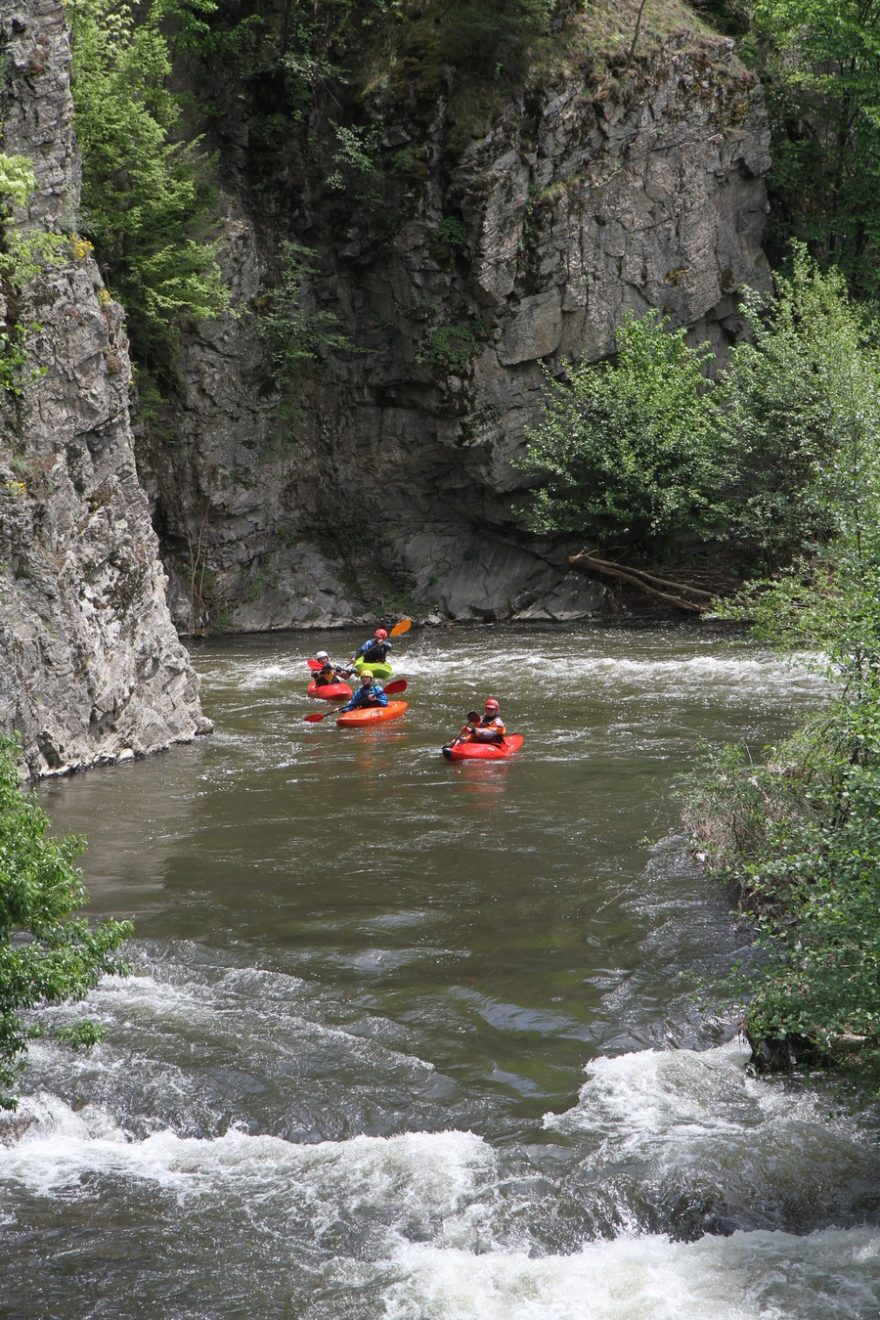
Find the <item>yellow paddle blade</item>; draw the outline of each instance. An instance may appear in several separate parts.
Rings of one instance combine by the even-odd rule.
[[[412,620],[408,619],[403,619],[393,626],[393,627],[390,631],[390,637],[396,637],[404,634],[410,630],[412,626]]]

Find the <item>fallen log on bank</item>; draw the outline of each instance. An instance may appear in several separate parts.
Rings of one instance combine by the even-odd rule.
[[[715,597],[713,593],[682,583],[676,583],[632,567],[623,568],[618,564],[601,559],[585,550],[568,558],[569,565],[579,571],[618,579],[633,585],[655,598],[690,612],[703,613],[708,611]],[[676,594],[672,594],[659,588],[672,588]],[[687,599],[688,595],[696,599]]]

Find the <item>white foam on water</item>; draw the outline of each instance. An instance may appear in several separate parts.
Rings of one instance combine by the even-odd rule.
[[[310,1009],[319,1015],[308,982],[297,978],[250,969],[226,969],[206,982],[186,979],[185,969],[172,968],[169,975],[181,978],[160,980],[149,973],[135,973],[129,977],[105,976],[84,1002],[53,1011],[60,1022],[87,1016],[106,1025],[137,1020],[140,1031],[153,1030],[160,1034],[197,1033],[204,1046],[231,1041],[265,1049],[280,1057],[296,1057],[305,1046],[325,1042],[337,1057],[340,1050],[349,1058],[371,1068],[383,1066],[426,1073],[435,1071],[433,1063],[377,1041],[374,1037],[323,1022],[319,1016],[306,1016]],[[101,1056],[109,1065],[114,1056],[113,1035]]]
[[[182,1138],[166,1128],[135,1141],[116,1124],[108,1112],[96,1106],[74,1112],[64,1101],[45,1093],[25,1098],[16,1115],[25,1125],[21,1137],[6,1149],[0,1162],[0,1184],[20,1184],[35,1194],[90,1193],[83,1180],[97,1176],[148,1182],[184,1196],[195,1194],[218,1199],[234,1194],[248,1203],[276,1196],[298,1203],[317,1231],[343,1217],[381,1212],[392,1214],[396,1223],[411,1220],[421,1223],[451,1215],[495,1175],[495,1157],[491,1147],[470,1132],[412,1133],[389,1137],[358,1136],[346,1141],[299,1145],[271,1135],[251,1135],[235,1127],[217,1138]]]
[[[604,654],[566,654],[556,657],[549,653],[518,652],[500,657],[493,652],[490,673],[532,675],[538,691],[546,685],[549,673],[553,674],[553,687],[567,697],[600,689],[612,689],[617,698],[635,689],[642,698],[654,696],[661,702],[676,692],[711,694],[713,698],[738,696],[752,705],[758,695],[800,695],[821,697],[828,689],[828,680],[820,671],[820,657],[808,657],[800,664],[780,656],[745,651],[733,654],[692,654],[665,656],[626,657]],[[474,686],[475,670],[482,668],[479,657],[472,654],[431,659],[415,657],[400,666],[408,678],[427,678],[444,675]],[[491,678],[478,679],[480,693],[494,686]]]
[[[309,680],[309,672],[306,663],[307,656],[305,652],[301,655],[293,655],[285,661],[269,661],[257,658],[236,659],[225,656],[218,658],[195,657],[202,678],[216,689],[233,691],[243,689],[248,691],[275,686],[280,683],[294,682],[301,684],[304,693]]]
[[[565,1130],[588,1129],[632,1142],[644,1135],[672,1136],[683,1127],[708,1131],[737,1131],[743,1123],[755,1125],[782,1115],[820,1118],[817,1098],[809,1092],[796,1097],[782,1088],[752,1078],[745,1069],[751,1052],[742,1040],[732,1040],[727,1044],[700,1051],[681,1049],[639,1051],[592,1060],[585,1068],[587,1078],[575,1107],[561,1115],[547,1114],[543,1126]]]
[[[626,1237],[590,1243],[572,1255],[535,1257],[522,1252],[475,1253],[401,1242],[394,1263],[405,1275],[387,1291],[381,1320],[574,1320],[827,1320],[874,1316],[880,1303],[880,1230],[861,1229],[845,1231],[826,1230],[803,1237],[771,1232],[737,1233],[729,1237],[705,1237],[694,1243],[675,1243],[663,1236]]]
[[[589,1130],[626,1144],[638,1143],[644,1136],[673,1136],[678,1128],[735,1131],[744,1120],[744,1108],[760,1113],[762,1103],[774,1095],[773,1090],[750,1079],[744,1070],[750,1050],[738,1041],[703,1051],[683,1050],[647,1050],[594,1059],[584,1068],[587,1078],[575,1107],[562,1115],[546,1114],[542,1126],[563,1131]]]
[[[870,1172],[860,1153],[862,1137],[857,1127],[829,1114],[819,1093],[753,1078],[745,1070],[749,1051],[736,1042],[703,1051],[677,1049],[644,1051],[591,1061],[576,1107],[560,1115],[544,1115],[544,1128],[583,1137],[583,1166],[597,1176],[635,1161],[651,1179],[684,1179],[687,1185],[713,1186],[731,1207],[747,1209],[757,1194],[788,1199],[800,1188],[800,1199],[822,1195],[823,1180],[852,1177]]]

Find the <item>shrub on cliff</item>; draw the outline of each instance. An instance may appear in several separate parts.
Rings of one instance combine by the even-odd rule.
[[[54,838],[49,835],[49,822],[33,796],[21,792],[13,742],[0,739],[0,1108],[15,1108],[11,1090],[24,1062],[28,1041],[47,1032],[38,1010],[83,998],[105,973],[123,973],[127,968],[114,954],[131,931],[130,923],[110,920],[93,925],[75,915],[86,899],[80,871],[72,864],[85,845],[79,837]],[[53,1034],[75,1045],[90,1045],[100,1039],[100,1030],[87,1021]]]

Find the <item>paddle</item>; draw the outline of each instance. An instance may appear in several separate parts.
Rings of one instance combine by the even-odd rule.
[[[406,680],[396,680],[389,683],[383,689],[386,695],[395,695],[403,692],[407,689],[408,685]],[[315,723],[331,716],[338,716],[341,712],[337,709],[332,709],[326,712],[310,714],[303,717],[304,722],[310,722]]]
[[[305,661],[309,669],[314,672],[319,672],[323,666],[318,660],[310,658]],[[342,666],[334,666],[337,673],[347,676],[351,675],[352,671]]]
[[[455,746],[464,741],[470,741],[462,735],[460,735],[444,746],[440,749],[445,752],[451,747]],[[477,724],[481,718],[478,711],[470,711],[467,715],[467,724]]]

